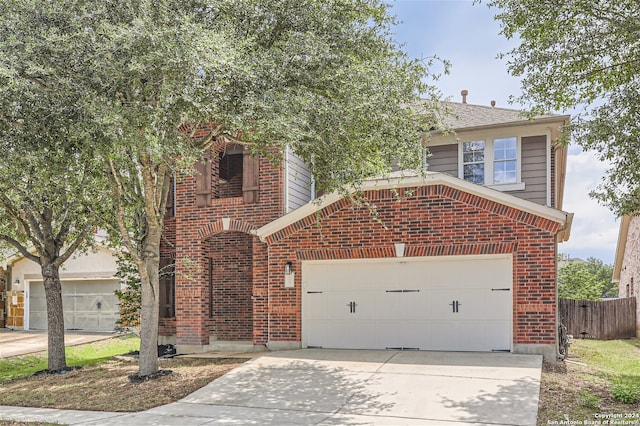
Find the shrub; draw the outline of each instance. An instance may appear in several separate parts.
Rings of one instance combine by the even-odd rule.
[[[618,383],[613,386],[612,391],[612,395],[614,399],[623,403],[628,404],[633,404],[637,402],[640,398],[640,391],[636,385],[625,383]]]

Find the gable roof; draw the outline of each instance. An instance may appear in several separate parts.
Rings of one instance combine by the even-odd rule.
[[[443,105],[448,113],[443,116],[441,120],[443,125],[447,128],[455,130],[498,126],[503,125],[508,125],[529,124],[550,121],[555,121],[568,120],[570,116],[566,115],[548,114],[529,117],[526,112],[521,110],[453,102],[443,102]]]
[[[413,173],[395,172],[388,177],[371,179],[364,182],[360,190],[364,191],[371,190],[395,189],[431,185],[444,185],[532,214],[559,223],[561,227],[558,233],[558,242],[566,241],[569,237],[573,214],[542,205],[484,186],[475,184],[446,174],[435,172],[426,172],[426,176],[419,176]],[[307,204],[261,227],[254,232],[263,242],[271,235],[303,219],[344,198],[340,193],[335,192]],[[357,189],[353,188],[351,192],[355,193]]]

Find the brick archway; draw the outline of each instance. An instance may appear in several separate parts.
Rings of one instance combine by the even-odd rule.
[[[223,218],[214,221],[202,227],[198,231],[198,235],[203,241],[222,232],[238,232],[253,235],[255,235],[256,226],[248,222],[229,218]]]

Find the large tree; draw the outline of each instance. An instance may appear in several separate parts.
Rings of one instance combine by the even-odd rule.
[[[519,40],[519,45],[507,54],[509,70],[513,75],[522,76],[522,96],[517,100],[537,111],[576,109],[580,112],[571,125],[574,140],[586,149],[594,149],[602,160],[611,161],[611,166],[598,189],[592,195],[609,206],[619,215],[636,212],[640,207],[639,187],[640,179],[640,57],[640,3],[635,0],[596,0],[592,1],[536,0],[492,0],[487,4],[501,8],[495,19],[502,21],[502,35]]]
[[[276,161],[287,145],[309,163],[321,189],[330,190],[359,182],[366,177],[387,171],[394,160],[404,167],[418,167],[421,161],[420,131],[432,127],[409,108],[420,95],[433,97],[435,89],[424,82],[430,77],[424,62],[409,60],[393,41],[390,29],[394,19],[380,0],[194,0],[190,1],[148,0],[53,1],[31,0],[7,0],[0,8],[0,15],[15,11],[9,18],[28,35],[24,41],[28,47],[17,61],[52,80],[74,92],[85,116],[87,143],[100,150],[110,182],[112,205],[111,224],[140,269],[142,305],[140,368],[138,374],[144,376],[157,372],[156,346],[157,342],[159,246],[171,174],[192,172],[193,163],[211,142],[231,141],[244,144],[258,154],[269,155]],[[48,58],[29,56],[31,44],[46,46],[55,53]]]
[[[93,173],[100,166],[92,155],[83,151],[78,145],[77,133],[84,131],[76,126],[78,112],[73,106],[73,98],[54,92],[45,80],[7,76],[8,67],[2,67],[11,56],[11,50],[18,47],[10,42],[6,27],[0,23],[0,78],[0,150],[2,157],[0,164],[0,239],[7,243],[20,255],[40,265],[44,285],[47,311],[48,339],[48,370],[55,371],[66,369],[63,307],[59,271],[64,262],[80,249],[92,246],[96,207],[101,203],[99,197],[104,180]],[[19,74],[28,76],[29,70],[15,70]],[[33,57],[45,52],[31,51]]]

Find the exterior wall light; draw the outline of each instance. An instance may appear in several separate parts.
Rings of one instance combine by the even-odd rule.
[[[284,287],[287,288],[294,288],[295,286],[295,274],[293,270],[293,263],[290,261],[285,263],[284,270]]]

